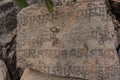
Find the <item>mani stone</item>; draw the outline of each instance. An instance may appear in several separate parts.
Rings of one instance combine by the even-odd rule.
[[[53,14],[49,12],[46,7],[40,7],[36,5],[33,5],[26,8],[21,11],[17,16],[18,23],[17,30],[18,30],[17,35],[17,66],[23,69],[23,70],[27,67],[29,67],[37,71],[39,71],[43,73],[57,76],[61,76],[74,77],[87,79],[92,80],[101,80],[106,77],[106,80],[110,80],[112,74],[108,74],[111,73],[112,66],[117,66],[119,62],[117,54],[115,47],[116,39],[116,35],[115,35],[113,19],[108,13],[108,9],[107,5],[106,0],[79,0],[81,1],[76,1],[76,3],[62,7],[63,6],[58,6],[54,7],[54,9]]]
[[[41,73],[32,69],[28,68],[26,68],[20,80],[86,80],[84,79],[76,78],[62,77],[50,75]]]
[[[10,80],[10,79],[9,75],[8,70],[5,63],[1,60],[0,61],[0,80]]]

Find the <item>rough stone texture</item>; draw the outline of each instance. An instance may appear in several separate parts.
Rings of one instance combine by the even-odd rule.
[[[117,14],[120,14],[120,0],[110,0],[112,8],[113,14],[114,12],[117,16],[117,19],[119,17],[120,18],[120,16]],[[119,20],[120,20],[120,19],[119,19]]]
[[[110,0],[116,2],[120,2],[120,0]]]
[[[43,4],[44,0],[25,0],[27,1],[29,5],[34,4],[41,4],[41,1]]]
[[[37,71],[33,70],[29,68],[26,68],[20,80],[86,80],[84,79],[76,78],[62,77],[55,76],[41,73]]]
[[[8,70],[5,63],[4,62],[0,60],[0,80],[10,80],[10,79],[9,75]]]
[[[107,13],[107,9],[106,5],[105,0],[95,0],[89,1],[85,0],[81,0],[71,5],[62,7],[55,7],[53,13],[49,13],[47,9],[44,7],[35,6],[35,5],[26,8],[21,11],[18,15],[18,19],[17,48],[17,65],[23,69],[28,66],[38,71],[45,73],[47,73],[60,76],[65,76],[76,77],[93,80],[98,80],[103,78],[107,76],[106,80],[114,79],[115,78],[110,75],[107,74],[110,73],[107,69],[112,67],[113,66],[118,65],[118,58],[117,53],[115,47],[116,40],[116,36],[114,32],[114,24],[112,21],[112,17]],[[105,73],[107,71],[108,73]]]
[[[16,47],[16,43],[15,39],[16,37],[16,33],[17,21],[16,16],[18,12],[18,11],[14,5],[12,1],[13,0],[0,0],[0,59],[4,61],[6,64],[8,68],[8,70],[10,74],[11,79],[13,80],[17,80],[19,75],[19,74],[18,70],[19,71],[16,66],[16,50],[15,52]]]
[[[3,2],[0,2],[0,34],[4,33],[2,34],[4,34],[13,30],[16,26],[17,22],[16,17],[17,11],[15,7],[12,2],[6,2],[5,4],[5,0],[3,4]],[[8,36],[8,41],[10,39]],[[3,42],[5,42],[4,40]]]
[[[117,42],[116,49],[118,53],[119,59],[119,63],[120,61],[120,0],[110,0],[111,10],[114,15],[115,15],[116,21],[115,20],[116,27],[115,27],[117,38]]]
[[[120,63],[120,29],[119,29],[115,32],[117,32],[117,49],[116,49],[118,53],[119,61]],[[119,25],[119,27],[120,27],[120,26]]]
[[[78,0],[51,0],[54,6],[63,6],[72,4],[76,1]],[[38,4],[40,6],[45,6],[45,1],[43,0],[25,0],[27,1],[29,5],[36,4]]]

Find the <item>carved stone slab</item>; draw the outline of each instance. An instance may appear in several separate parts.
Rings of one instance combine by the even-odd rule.
[[[18,20],[17,47],[17,59],[18,63],[17,65],[22,68],[29,67],[41,72],[60,76],[67,76],[81,78],[93,80],[100,80],[105,77],[107,73],[103,73],[109,68],[118,64],[118,59],[114,44],[116,40],[116,36],[114,32],[114,24],[112,21],[112,17],[106,12],[108,11],[106,5],[105,0],[80,0],[73,4],[68,6],[60,7],[55,7],[53,13],[49,13],[47,9],[44,7],[35,6],[35,5],[26,8],[21,11],[17,16]],[[110,80],[112,76],[110,76],[105,80]]]
[[[55,76],[42,73],[39,72],[29,68],[26,68],[20,80],[86,80],[84,79],[77,78],[67,77],[61,77],[63,76],[59,77],[61,76]]]

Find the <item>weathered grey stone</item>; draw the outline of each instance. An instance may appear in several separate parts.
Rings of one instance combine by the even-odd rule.
[[[14,0],[0,0],[0,59],[4,61],[6,64],[8,68],[10,75],[11,79],[14,80],[18,80],[20,79],[15,79],[18,75],[19,74],[17,69],[16,68],[16,50],[15,52],[16,47],[16,43],[15,39],[16,35],[17,19],[16,16],[18,12],[18,10],[15,5],[14,5],[12,1]]]
[[[114,24],[112,18],[108,13],[107,11],[106,0],[80,0],[73,4],[68,6],[60,7],[55,7],[53,13],[49,13],[46,7],[41,7],[33,5],[24,9],[19,13],[17,17],[18,19],[17,48],[17,61],[18,61],[17,65],[22,68],[29,67],[38,71],[45,73],[61,76],[66,76],[75,77],[93,80],[100,80],[97,78],[103,78],[108,74],[103,72],[109,69],[107,68],[117,65],[119,61],[118,58],[115,47],[116,37],[114,29]],[[108,76],[106,80],[110,80],[112,76]],[[98,73],[101,72],[100,74]]]
[[[17,19],[16,21],[17,10],[14,5],[12,1],[13,0],[1,0],[0,3],[0,46],[3,45],[4,45],[10,42],[15,35],[17,33],[13,33],[13,31],[17,26]]]
[[[21,80],[86,80],[84,79],[76,78],[62,77],[55,76],[41,73],[32,69],[28,68],[26,68],[21,78]]]
[[[10,79],[9,75],[8,70],[4,62],[0,60],[0,80],[10,80]]]

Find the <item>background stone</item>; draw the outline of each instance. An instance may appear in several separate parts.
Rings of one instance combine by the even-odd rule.
[[[114,14],[117,21],[115,21],[116,27],[115,28],[117,36],[117,46],[116,46],[119,58],[120,60],[120,0],[108,0],[110,1],[111,9],[112,13]]]
[[[4,61],[6,64],[8,68],[8,70],[10,74],[11,79],[14,80],[18,79],[19,80],[18,77],[19,79],[19,74],[18,70],[19,71],[16,66],[16,50],[15,52],[16,46],[16,40],[15,42],[16,37],[16,33],[17,21],[16,16],[19,11],[16,7],[13,2],[13,0],[0,0],[0,59]]]
[[[0,60],[0,80],[11,80],[9,76],[8,70],[5,63],[4,62]]]

